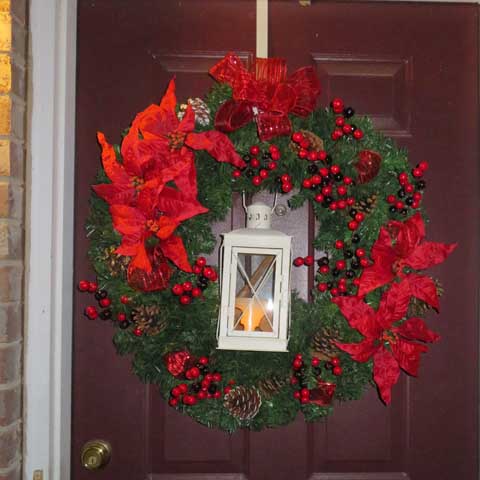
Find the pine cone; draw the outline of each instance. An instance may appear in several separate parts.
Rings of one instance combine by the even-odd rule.
[[[258,413],[262,402],[261,397],[258,391],[255,387],[249,387],[240,385],[240,386],[233,388],[224,398],[224,407],[229,411],[231,415],[240,420],[244,421],[253,419]]]
[[[176,116],[181,120],[185,114],[188,105],[191,105],[193,110],[195,113],[195,122],[202,126],[208,126],[210,123],[210,110],[208,106],[202,99],[197,97],[198,98],[190,98],[187,100],[187,104],[180,104],[180,110]]]
[[[262,397],[262,398],[269,399],[279,392],[287,383],[288,378],[282,378],[275,375],[274,376],[265,378],[258,382],[257,387]]]
[[[141,305],[131,312],[131,318],[136,327],[149,336],[157,335],[167,328],[167,320],[161,315],[159,306],[150,305],[148,306]]]
[[[354,204],[353,209],[357,210],[358,212],[362,212],[366,214],[370,214],[373,210],[375,207],[377,202],[377,198],[378,198],[376,194],[373,194],[368,197],[360,200],[359,200]]]
[[[130,262],[131,258],[126,256],[122,256],[115,253],[116,247],[112,246],[105,249],[102,257],[103,261],[107,263],[107,266],[111,276],[116,277],[125,276],[128,266]]]
[[[427,303],[415,297],[412,297],[409,305],[408,312],[408,317],[424,317],[430,309],[434,308]],[[440,298],[443,295],[444,291],[443,287],[438,280],[434,279],[436,287],[437,294]]]
[[[312,132],[307,130],[299,130],[303,135],[310,143],[310,150],[319,151],[324,149],[324,143],[322,139],[318,136]],[[290,145],[291,150],[297,153],[300,151],[300,145],[292,141],[291,140]]]
[[[337,331],[327,327],[325,327],[320,330],[313,335],[311,343],[312,356],[320,359],[321,360],[329,360],[338,355],[338,348],[334,345],[333,341],[338,339],[338,333]]]

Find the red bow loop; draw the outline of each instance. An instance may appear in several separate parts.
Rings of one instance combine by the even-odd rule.
[[[285,60],[280,58],[256,59],[251,70],[247,70],[238,57],[233,54],[229,53],[209,71],[217,81],[229,84],[233,90],[233,100],[228,101],[218,109],[215,120],[215,127],[219,130],[225,132],[231,132],[249,123],[252,119],[256,120],[260,139],[264,141],[280,135],[289,135],[291,131],[291,124],[287,114],[291,113],[304,117],[310,114],[315,108],[317,99],[320,92],[320,85],[314,69],[310,67],[305,67],[296,71],[287,80],[287,68]]]

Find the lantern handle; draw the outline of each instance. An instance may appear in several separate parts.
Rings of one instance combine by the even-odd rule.
[[[242,205],[246,213],[247,213],[246,198],[245,192],[243,189],[242,194]],[[274,200],[273,205],[271,209],[271,213],[273,213],[277,205],[278,194],[276,191],[274,194]]]

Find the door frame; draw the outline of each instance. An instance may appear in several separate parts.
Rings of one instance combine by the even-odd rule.
[[[30,0],[29,117],[28,125],[27,206],[26,229],[27,243],[25,303],[24,418],[24,447],[23,478],[31,480],[35,470],[43,470],[43,478],[51,480],[70,480],[72,326],[74,191],[76,42],[77,0]],[[480,0],[419,0],[425,2],[480,3]]]

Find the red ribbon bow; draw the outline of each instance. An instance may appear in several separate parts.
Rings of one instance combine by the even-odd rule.
[[[320,84],[315,71],[312,67],[304,67],[297,70],[287,78],[286,60],[280,58],[256,59],[251,70],[247,70],[239,58],[232,53],[228,53],[223,59],[210,69],[210,74],[219,82],[229,84],[233,90],[233,99],[224,103],[217,112],[215,120],[216,129],[225,132],[231,132],[242,127],[254,119],[257,123],[258,133],[261,140],[266,141],[276,136],[291,134],[291,124],[287,114],[291,113],[303,117],[308,116],[315,108],[317,99],[320,92]]]

